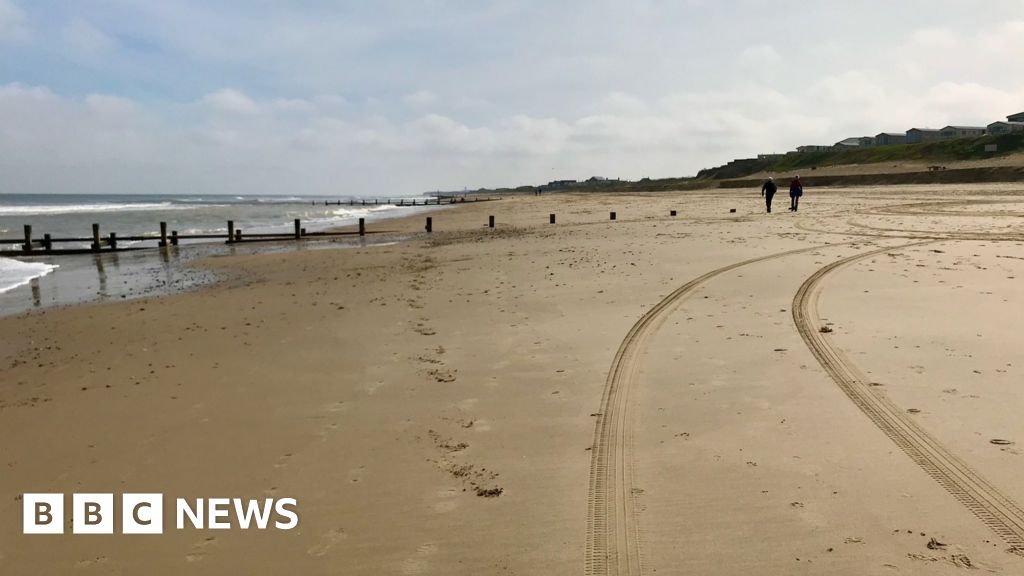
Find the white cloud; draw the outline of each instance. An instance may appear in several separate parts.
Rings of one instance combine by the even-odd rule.
[[[406,95],[403,99],[406,104],[413,107],[424,108],[434,106],[438,101],[438,96],[434,93],[428,90],[419,90],[417,91]]]
[[[204,95],[202,99],[202,103],[214,111],[236,114],[243,114],[247,115],[261,112],[260,106],[248,96],[240,91],[230,88],[224,88],[214,92]]]

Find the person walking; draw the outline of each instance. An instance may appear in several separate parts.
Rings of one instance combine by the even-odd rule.
[[[771,213],[772,209],[772,199],[777,190],[777,186],[774,182],[772,177],[769,177],[764,183],[761,190],[761,194],[765,199],[767,209],[767,213]]]
[[[803,193],[802,184],[798,175],[791,180],[789,191],[791,202],[790,211],[797,211],[799,200]]]

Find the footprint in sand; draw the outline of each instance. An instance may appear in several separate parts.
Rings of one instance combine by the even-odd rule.
[[[457,498],[460,492],[458,489],[452,488],[446,488],[438,491],[437,495],[440,500],[433,505],[432,508],[436,513],[448,513],[454,511],[459,505],[459,501]]]
[[[75,566],[78,568],[82,568],[92,566],[98,564],[104,564],[108,562],[108,558],[104,556],[98,556],[91,559],[83,560],[76,562]],[[0,559],[2,559],[1,555]]]
[[[341,529],[332,529],[320,536],[318,543],[307,549],[307,554],[311,556],[320,557],[324,555],[339,542],[347,538],[345,531]]]
[[[423,573],[427,568],[429,564],[429,557],[433,555],[437,552],[437,545],[432,543],[426,543],[418,547],[415,555],[402,561],[401,572],[408,575],[414,575]]]
[[[185,560],[188,562],[197,562],[203,560],[207,554],[203,549],[216,544],[216,537],[210,536],[193,545],[192,552],[185,555]]]
[[[286,467],[292,455],[291,453],[285,453],[279,458],[277,462],[273,465],[275,469],[281,469]]]
[[[348,475],[350,483],[359,483],[362,479],[365,468],[365,466],[361,466],[349,470]]]

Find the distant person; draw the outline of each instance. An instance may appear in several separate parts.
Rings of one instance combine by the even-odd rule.
[[[790,211],[797,211],[799,200],[803,193],[802,184],[798,175],[791,180],[789,191],[791,202]]]
[[[774,182],[772,177],[769,177],[764,183],[761,190],[761,194],[765,199],[767,209],[767,213],[771,213],[772,200],[777,190],[777,186]]]

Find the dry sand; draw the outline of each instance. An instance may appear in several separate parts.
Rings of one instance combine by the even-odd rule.
[[[1019,310],[1024,298],[1024,186],[975,186],[808,189],[799,214],[788,213],[781,193],[774,214],[764,215],[757,191],[523,196],[436,212],[432,236],[421,235],[421,216],[389,226],[417,232],[411,241],[383,247],[218,258],[205,263],[228,278],[210,289],[167,297],[42,311],[0,319],[0,574],[957,574],[972,567],[1003,574],[1024,574],[1024,558],[1010,549],[1024,537],[1024,465]],[[27,492],[160,492],[173,497],[295,497],[301,520],[296,530],[173,530],[173,516],[163,536],[22,536],[20,494]]]

